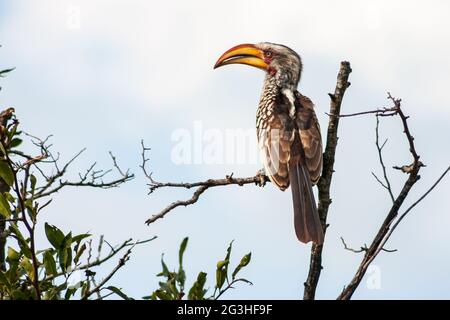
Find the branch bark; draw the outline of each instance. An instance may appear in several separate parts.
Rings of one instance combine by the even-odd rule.
[[[118,270],[122,268],[129,259],[129,257],[132,251],[132,247],[126,251],[126,252],[122,258],[120,259],[118,263],[112,271],[94,288],[91,290],[85,293],[81,299],[82,300],[87,300],[92,294],[100,292],[100,291],[103,287],[115,274]]]
[[[187,206],[196,203],[204,192],[210,188],[229,185],[235,185],[242,186],[248,184],[253,184],[261,186],[264,186],[266,182],[270,182],[269,178],[260,172],[254,176],[242,178],[234,178],[233,173],[221,179],[210,179],[203,181],[189,183],[179,182],[157,182],[152,176],[152,172],[149,172],[147,168],[147,164],[149,160],[145,153],[151,149],[145,146],[143,141],[141,141],[142,153],[141,152],[142,162],[140,166],[144,174],[149,181],[148,185],[149,189],[148,195],[160,188],[173,187],[178,188],[191,189],[196,188],[191,198],[184,200],[180,200],[173,202],[160,211],[152,215],[145,223],[148,225],[159,219],[161,219],[172,210],[180,206]]]
[[[322,175],[318,183],[319,197],[318,209],[325,235],[327,227],[327,218],[329,207],[332,201],[330,197],[330,188],[334,169],[335,155],[337,146],[338,138],[337,134],[338,130],[339,118],[342,101],[346,90],[350,85],[348,79],[352,70],[349,62],[341,62],[340,69],[338,74],[336,87],[334,93],[329,95],[331,99],[330,106],[330,116],[327,134],[327,142],[323,158],[323,166]],[[304,285],[304,293],[303,297],[306,301],[314,299],[322,268],[322,252],[324,244],[320,245],[313,244],[311,249],[310,264],[308,276]]]
[[[403,112],[401,108],[401,100],[393,98],[389,93],[387,98],[394,103],[395,114],[399,116],[402,122],[403,130],[409,146],[409,150],[412,156],[413,161],[408,172],[408,178],[405,182],[400,193],[396,198],[386,217],[372,243],[365,253],[364,257],[357,270],[353,278],[338,297],[337,300],[347,300],[351,298],[364,276],[369,266],[383,248],[393,231],[404,217],[413,207],[409,208],[397,221],[392,229],[390,228],[397,217],[400,209],[409,193],[411,189],[420,178],[419,173],[420,169],[424,166],[416,150],[414,142],[414,138],[411,133],[407,121],[408,117]],[[428,192],[415,203],[414,206],[426,196],[436,185],[448,171],[448,169],[444,173]]]

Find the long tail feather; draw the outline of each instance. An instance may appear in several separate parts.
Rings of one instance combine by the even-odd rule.
[[[310,180],[309,174],[304,165],[298,163],[291,165],[289,171],[290,181],[293,199],[294,213],[294,224],[296,235],[299,241],[306,243],[312,241],[318,244],[323,243],[324,236],[322,226],[319,217]]]

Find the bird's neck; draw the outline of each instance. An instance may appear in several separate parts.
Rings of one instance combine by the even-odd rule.
[[[297,88],[298,81],[288,81],[286,77],[284,76],[275,75],[267,74],[265,78],[262,92],[261,101],[266,100],[270,100],[275,101],[280,95],[284,95],[290,102]]]
[[[281,87],[278,85],[276,77],[272,76],[268,73],[265,78],[261,97],[260,102],[266,102],[272,101],[274,102],[281,92]]]
[[[297,83],[283,81],[284,77],[277,77],[273,75],[267,74],[264,81],[263,89],[262,94],[260,100],[259,107],[264,109],[269,108],[275,108],[277,103],[276,102],[281,100],[284,101],[283,106],[280,105],[279,107],[286,107],[285,112],[289,113],[290,116],[293,117],[295,112],[295,94]]]

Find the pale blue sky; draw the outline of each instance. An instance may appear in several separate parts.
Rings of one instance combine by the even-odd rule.
[[[293,230],[291,192],[281,192],[270,184],[262,189],[251,186],[208,190],[197,205],[177,209],[150,227],[144,225],[145,219],[172,201],[189,196],[188,192],[161,189],[148,198],[145,180],[139,170],[141,137],[151,148],[152,169],[159,180],[185,181],[224,176],[232,172],[237,176],[254,175],[260,165],[176,165],[171,162],[171,133],[180,128],[191,130],[195,121],[200,121],[205,129],[249,129],[253,128],[263,77],[259,70],[238,66],[212,70],[213,63],[223,51],[239,43],[267,41],[286,44],[299,52],[305,65],[300,90],[315,102],[322,130],[326,128],[329,100],[327,93],[333,90],[340,60],[352,62],[351,86],[346,95],[342,112],[347,113],[387,106],[386,91],[403,98],[404,111],[411,116],[410,124],[419,152],[427,166],[422,172],[422,179],[407,202],[411,203],[426,190],[449,164],[448,128],[450,117],[448,86],[450,82],[450,20],[450,5],[445,1],[379,1],[370,3],[358,1],[194,1],[123,1],[77,0],[5,1],[0,6],[0,67],[17,67],[1,84],[0,103],[2,107],[14,106],[25,130],[39,136],[54,134],[54,146],[66,160],[84,146],[89,150],[72,168],[74,175],[94,161],[105,167],[110,165],[108,150],[114,151],[123,166],[131,168],[138,178],[116,190],[72,189],[58,195],[41,220],[78,232],[90,231],[116,243],[130,237],[143,239],[157,234],[158,240],[135,250],[130,262],[112,282],[134,297],[146,295],[157,287],[160,254],[164,251],[171,266],[175,264],[178,245],[184,236],[191,236],[186,256],[186,268],[191,281],[201,269],[213,280],[215,263],[224,253],[229,241],[235,239],[235,262],[248,251],[252,251],[252,262],[242,275],[253,281],[254,286],[242,285],[224,298],[299,298],[307,271],[310,246],[298,243]],[[356,247],[370,242],[389,209],[389,198],[372,177],[371,171],[379,172],[374,141],[374,117],[361,117],[341,120],[327,241],[323,260],[324,268],[317,294],[318,298],[334,299],[354,273],[361,257],[344,250],[338,237],[343,236],[348,244]],[[449,251],[449,180],[442,183],[400,226],[388,244],[399,252],[391,254],[381,253],[374,263],[380,270],[381,288],[374,291],[363,282],[354,298],[450,298]],[[389,138],[385,153],[387,166],[408,164],[410,158],[398,118],[388,118],[381,123],[383,137]],[[391,171],[394,190],[399,191],[404,175]],[[46,246],[44,238],[39,237],[40,246]]]

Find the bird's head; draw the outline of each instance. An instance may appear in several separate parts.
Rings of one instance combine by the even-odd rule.
[[[259,68],[266,71],[268,77],[274,77],[280,86],[297,86],[300,79],[302,68],[302,64],[300,56],[293,50],[283,45],[264,42],[265,43],[251,44],[244,44],[238,45],[226,51],[218,60],[214,66],[214,69],[225,65],[234,64],[244,64]]]

